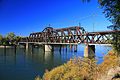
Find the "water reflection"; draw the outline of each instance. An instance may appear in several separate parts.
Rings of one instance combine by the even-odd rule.
[[[55,67],[60,65],[66,62],[71,58],[77,57],[79,56],[83,56],[84,45],[79,45],[78,48],[77,52],[74,52],[74,47],[68,46],[63,46],[61,47],[61,51],[59,51],[60,47],[58,46],[54,47],[54,52],[50,53],[52,52],[45,52],[44,54],[44,52],[41,48],[37,47],[32,48],[27,51],[23,48],[16,48],[16,50],[15,51],[15,47],[11,48],[5,48],[7,49],[1,48],[0,49],[0,80],[34,80],[35,76],[38,75],[42,76],[46,69],[50,70]],[[102,52],[107,53],[111,48],[109,47],[108,46],[106,51],[106,47],[102,46],[103,47],[96,46],[96,56],[98,57],[102,57],[104,56],[100,53]],[[100,59],[98,62],[100,63],[103,59]]]

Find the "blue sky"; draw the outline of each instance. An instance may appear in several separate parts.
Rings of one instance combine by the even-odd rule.
[[[93,31],[93,23],[94,25],[94,31],[103,31],[107,30],[107,26],[111,24],[105,17],[102,13],[103,10],[101,9],[100,8],[98,3],[97,0],[91,0],[91,2],[87,3],[82,3],[81,0],[0,0],[0,34],[4,35],[10,32],[13,32],[18,35],[23,36],[27,36],[32,32],[38,32],[43,30],[49,23],[54,28],[61,28],[66,27],[79,25],[80,22],[81,24],[81,26],[85,28],[85,30],[89,32]]]

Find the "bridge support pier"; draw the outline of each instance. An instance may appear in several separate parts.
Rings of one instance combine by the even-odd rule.
[[[44,48],[45,52],[50,52],[54,51],[54,47],[51,45],[49,45],[45,44],[45,50]]]
[[[85,47],[84,52],[84,57],[93,58],[95,57],[95,45],[88,45],[88,43]]]

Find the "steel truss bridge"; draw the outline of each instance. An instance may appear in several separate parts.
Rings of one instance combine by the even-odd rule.
[[[120,31],[109,31],[93,32],[86,32],[84,28],[79,26],[75,26],[66,28],[55,29],[51,27],[47,27],[41,32],[32,33],[28,36],[30,37],[25,37],[20,40],[20,42],[25,42],[36,43],[34,42],[40,43],[44,43],[54,44],[67,43],[65,44],[69,43],[67,44],[72,43],[81,43],[96,44],[112,44],[112,40],[114,40],[114,37],[113,39],[112,34],[119,33],[120,35]]]

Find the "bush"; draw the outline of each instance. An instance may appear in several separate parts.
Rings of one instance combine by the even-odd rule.
[[[94,59],[90,59],[86,58],[82,59],[83,58],[74,58],[76,59],[72,59],[65,64],[56,68],[55,68],[51,71],[49,73],[49,71],[45,73],[43,79],[46,80],[83,80],[87,79],[88,80],[92,80],[93,78],[91,77],[95,74],[90,72],[95,72],[97,67],[96,62]]]
[[[114,67],[119,66],[120,68],[120,56],[118,56],[116,52],[112,50],[110,51],[109,51],[107,55],[104,57],[104,61],[99,65],[98,66],[99,71],[97,75],[98,79],[100,76],[104,76],[102,75],[106,76],[108,72],[111,68],[116,68]]]

